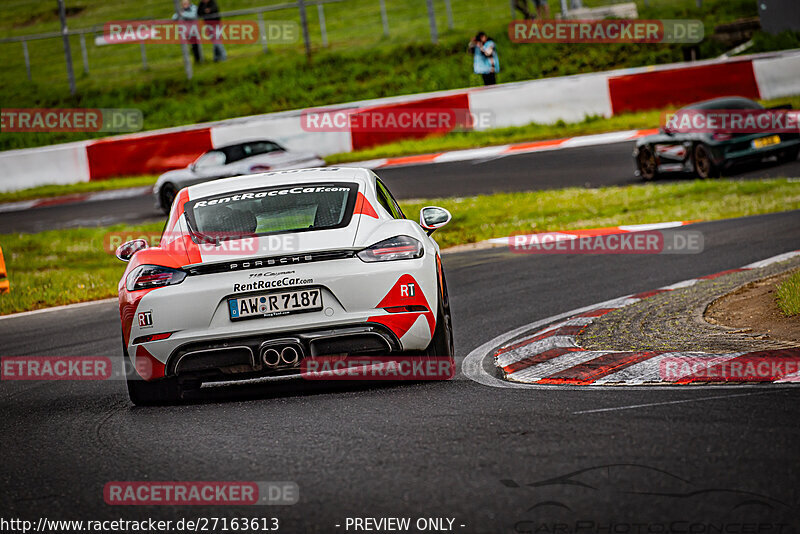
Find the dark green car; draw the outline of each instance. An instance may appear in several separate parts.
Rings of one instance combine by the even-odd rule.
[[[735,128],[713,128],[716,123],[710,119],[702,129],[677,128],[669,123],[656,134],[639,139],[633,153],[636,165],[636,175],[647,181],[655,179],[660,173],[675,172],[692,172],[701,178],[718,177],[722,171],[737,163],[763,160],[774,156],[780,164],[796,160],[800,151],[800,131],[796,126],[775,131],[745,129],[741,132]],[[741,97],[725,97],[696,103],[681,109],[675,115],[686,119],[737,115],[741,117],[784,114],[779,118],[785,118],[790,106],[781,106],[767,110],[757,102]]]

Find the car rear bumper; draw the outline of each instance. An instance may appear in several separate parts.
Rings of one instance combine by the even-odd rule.
[[[276,376],[299,373],[303,359],[310,356],[371,354],[382,355],[399,352],[402,348],[399,340],[388,328],[379,324],[367,323],[333,328],[306,330],[295,332],[286,332],[276,335],[258,335],[184,344],[176,348],[170,355],[166,363],[165,376],[208,381],[244,380],[264,376]],[[294,351],[284,358],[282,350],[290,348]],[[273,351],[274,359],[268,355]]]

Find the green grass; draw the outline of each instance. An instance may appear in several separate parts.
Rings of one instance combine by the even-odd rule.
[[[776,300],[779,308],[783,314],[790,317],[800,315],[800,271],[796,271],[778,286]]]
[[[142,175],[138,176],[111,179],[92,182],[82,182],[74,184],[54,185],[48,185],[9,192],[0,192],[0,203],[20,201],[41,198],[45,198],[125,188],[145,186],[152,186],[158,177],[154,175]]]
[[[432,199],[411,203],[401,203],[407,216],[415,220],[420,208],[430,204],[440,205],[450,210],[454,218],[448,226],[434,234],[442,247],[481,241],[493,237],[507,236],[516,232],[535,232],[681,220],[710,220],[789,210],[800,209],[800,191],[795,180],[769,179],[758,181],[713,180],[688,180],[684,182],[594,189],[571,189],[443,199]],[[163,222],[128,227],[120,225],[107,228],[74,229],[51,231],[35,234],[0,234],[0,241],[9,273],[11,292],[0,296],[0,314],[4,314],[57,305],[115,296],[117,284],[124,265],[104,250],[103,244],[106,233],[124,231],[134,237],[150,232],[161,232]]]
[[[468,38],[481,28],[495,37],[501,57],[500,83],[678,61],[684,58],[682,45],[620,44],[601,45],[513,44],[508,40],[509,3],[505,0],[489,0],[481,3],[453,0],[454,29],[448,30],[443,0],[434,1],[441,36],[438,45],[430,44],[424,0],[388,0],[390,37],[382,37],[378,2],[371,0],[347,0],[325,6],[330,47],[321,47],[316,9],[308,9],[314,50],[312,60],[307,61],[300,45],[276,45],[265,55],[259,45],[228,45],[230,60],[221,64],[208,63],[196,67],[194,80],[186,81],[177,45],[147,45],[149,69],[142,69],[138,44],[96,46],[88,44],[90,74],[82,74],[78,37],[71,39],[76,66],[78,93],[73,97],[68,94],[60,39],[29,42],[34,80],[27,81],[20,43],[0,44],[5,63],[0,99],[5,107],[52,107],[139,108],[143,113],[145,130],[247,115],[381,97],[480,85],[480,79],[472,73],[470,57],[464,52]],[[753,0],[705,0],[699,10],[694,0],[649,0],[649,7],[638,1],[640,18],[695,18],[704,20],[709,35],[717,23],[758,15]],[[161,0],[110,3],[103,0],[82,0],[71,5],[85,9],[69,18],[70,27],[77,28],[125,18],[146,17],[156,18],[167,15],[169,3]],[[8,0],[0,20],[0,36],[18,35],[58,29],[53,3],[30,0]],[[49,144],[100,136],[85,133],[0,133],[0,150]],[[760,36],[753,51],[800,46],[800,33],[780,36]],[[224,0],[223,9],[249,8],[278,0]],[[719,43],[707,38],[700,46],[701,57],[713,57],[724,51]],[[268,19],[298,19],[295,10],[277,12]]]

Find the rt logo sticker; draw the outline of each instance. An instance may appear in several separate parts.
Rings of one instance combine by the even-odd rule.
[[[406,284],[400,285],[400,297],[415,297],[415,284],[410,283]]]
[[[154,326],[153,325],[152,310],[138,313],[138,324],[140,328],[145,328]]]

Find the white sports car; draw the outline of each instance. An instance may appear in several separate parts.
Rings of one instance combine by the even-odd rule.
[[[298,151],[289,151],[274,141],[266,140],[257,140],[238,143],[216,148],[204,153],[186,168],[169,171],[161,175],[154,186],[153,193],[157,208],[168,214],[172,204],[180,189],[196,184],[218,179],[270,171],[317,167],[326,164],[319,156],[310,152]]]
[[[137,372],[128,374],[128,391],[135,404],[169,403],[179,400],[183,391],[210,382],[298,374],[303,357],[331,355],[410,355],[453,357],[452,330],[446,284],[437,243],[429,235],[450,221],[448,210],[432,206],[421,209],[419,224],[406,218],[385,185],[372,171],[358,168],[317,168],[276,172],[213,181],[182,189],[174,202],[159,246],[148,248],[145,240],[130,241],[117,248],[117,258],[129,262],[118,286],[124,358]]]

